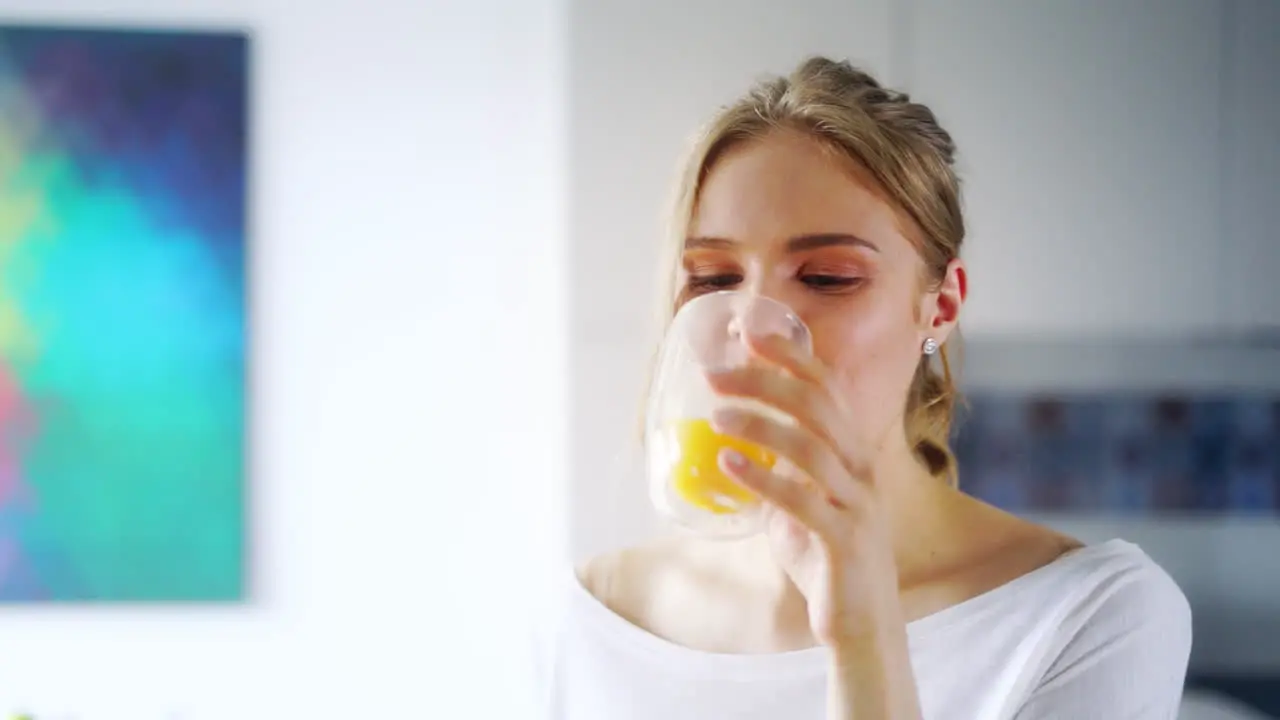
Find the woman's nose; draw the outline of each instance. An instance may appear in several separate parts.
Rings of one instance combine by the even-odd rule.
[[[729,335],[736,340],[745,341],[747,337],[761,338],[777,335],[808,350],[810,343],[809,331],[795,311],[782,300],[757,292],[743,292],[735,304],[728,328]]]

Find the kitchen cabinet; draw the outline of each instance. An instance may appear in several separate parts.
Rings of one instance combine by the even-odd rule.
[[[1280,3],[1270,0],[1237,0],[1228,5],[1228,69],[1224,98],[1227,122],[1224,143],[1223,195],[1225,215],[1223,239],[1215,244],[1227,253],[1225,285],[1227,326],[1236,333],[1280,332],[1280,130]]]
[[[909,24],[907,86],[933,107],[958,144],[970,224],[966,252],[971,268],[971,301],[967,310],[968,330],[974,334],[1168,336],[1214,330],[1225,317],[1224,285],[1228,275],[1222,240],[1223,79],[1225,2],[1198,0],[1098,0],[1028,3],[1017,0],[914,0]],[[1244,79],[1255,84],[1275,81],[1260,70]],[[1260,163],[1248,172],[1274,172],[1275,164]],[[1276,202],[1267,208],[1274,229]]]

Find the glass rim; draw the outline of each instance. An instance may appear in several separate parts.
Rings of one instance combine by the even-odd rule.
[[[680,342],[687,345],[692,341],[677,326],[683,326],[681,319],[687,320],[693,314],[685,312],[687,307],[714,301],[737,300],[741,302],[762,303],[781,311],[787,322],[799,330],[803,341],[801,345],[805,352],[811,354],[813,350],[813,339],[811,330],[790,305],[764,294],[735,290],[719,290],[700,295],[685,302],[676,312],[672,322],[668,329],[668,336],[664,342],[669,342],[673,333],[680,335]]]

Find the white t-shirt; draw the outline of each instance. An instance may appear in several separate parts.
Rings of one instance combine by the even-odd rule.
[[[1189,605],[1175,582],[1138,547],[1118,539],[1072,551],[1052,563],[979,596],[908,624],[912,663],[925,719],[934,720],[1170,720],[1176,719],[1190,651],[1191,621]],[[695,651],[652,635],[613,613],[582,586],[571,568],[565,569],[551,621],[541,628],[538,659],[540,703],[548,720],[825,720],[828,657],[825,647],[768,655],[731,655]]]

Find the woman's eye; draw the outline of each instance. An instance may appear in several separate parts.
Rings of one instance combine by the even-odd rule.
[[[743,276],[739,274],[714,274],[716,275],[696,276],[690,277],[688,281],[688,285],[690,289],[697,291],[728,289],[742,282]]]
[[[855,286],[861,282],[863,278],[832,275],[812,274],[806,274],[801,277],[801,281],[808,286],[815,289],[830,291],[834,290],[847,289]]]

